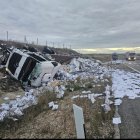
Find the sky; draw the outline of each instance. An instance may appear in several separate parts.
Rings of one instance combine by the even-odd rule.
[[[8,30],[8,39],[20,41],[24,41],[25,37],[28,42],[33,42],[36,44],[38,39],[38,44],[42,45],[46,45],[57,47],[65,47],[74,49],[79,52],[84,53],[101,53],[122,52],[134,50],[139,53],[140,51],[140,0],[0,0],[0,39],[7,39],[6,34]]]

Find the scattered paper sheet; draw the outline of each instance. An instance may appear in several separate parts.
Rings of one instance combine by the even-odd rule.
[[[48,103],[49,107],[52,107],[54,104],[53,100],[52,102],[50,102]]]
[[[122,102],[122,100],[120,99],[115,99],[115,101],[114,105],[120,105]]]
[[[113,118],[113,124],[120,124],[121,122],[121,118],[119,117],[115,118]]]

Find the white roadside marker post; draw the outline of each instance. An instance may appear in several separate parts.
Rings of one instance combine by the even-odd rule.
[[[85,139],[86,135],[85,137],[85,127],[83,113],[83,109],[80,107],[74,104],[73,105],[74,115],[76,128],[77,138],[80,139]]]

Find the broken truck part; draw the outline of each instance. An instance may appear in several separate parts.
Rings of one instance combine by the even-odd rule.
[[[36,52],[31,52],[26,50],[22,50],[15,48],[7,50],[8,54],[9,53],[8,57],[6,57],[7,60],[5,65],[6,69],[7,72],[14,78],[20,81],[21,81],[24,86],[29,85],[34,87],[38,87],[42,85],[42,83],[47,83],[47,82],[52,80],[54,76],[60,68],[61,64],[48,58],[45,58],[40,54]]]

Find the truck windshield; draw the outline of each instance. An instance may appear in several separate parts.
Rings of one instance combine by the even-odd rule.
[[[17,68],[22,57],[22,56],[17,53],[13,53],[13,54],[10,59],[9,61],[8,68],[12,74],[14,74]]]
[[[136,54],[134,53],[130,53],[131,56],[134,56]]]
[[[41,64],[40,63],[36,63],[36,65],[33,70],[31,74],[30,75],[29,79],[31,80],[38,77],[41,73]]]
[[[23,79],[21,80],[24,82],[26,82],[27,81],[29,76],[33,70],[36,65],[36,61],[33,59],[29,57],[28,57],[25,62],[22,68],[18,77],[19,80]]]

